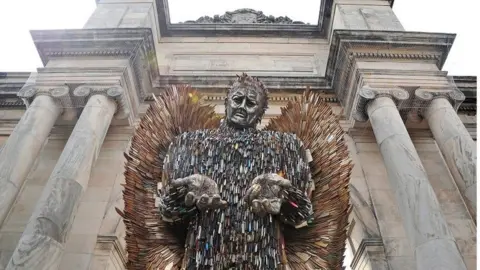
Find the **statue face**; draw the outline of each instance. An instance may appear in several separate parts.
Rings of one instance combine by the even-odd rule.
[[[248,88],[240,87],[239,88],[232,90],[228,97],[226,105],[226,114],[227,121],[230,125],[241,128],[245,128],[254,127],[257,123],[263,112],[262,96],[258,93],[256,89],[247,87]]]

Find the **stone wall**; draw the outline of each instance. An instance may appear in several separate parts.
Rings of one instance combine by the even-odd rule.
[[[184,37],[180,38],[174,37],[165,37],[160,40],[157,51],[157,58],[159,63],[161,75],[203,75],[218,76],[239,74],[245,72],[255,76],[324,76],[328,57],[328,42],[324,39],[267,38],[257,37]]]

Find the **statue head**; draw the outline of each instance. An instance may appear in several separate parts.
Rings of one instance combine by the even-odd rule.
[[[260,122],[268,106],[268,91],[263,84],[256,78],[251,77],[244,73],[240,76],[237,75],[237,79],[228,91],[225,101],[226,121],[228,125],[237,128],[253,128]]]

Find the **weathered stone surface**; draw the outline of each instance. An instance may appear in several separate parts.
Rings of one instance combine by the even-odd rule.
[[[72,227],[73,220],[77,212],[81,196],[87,185],[90,177],[90,173],[115,111],[116,105],[114,101],[103,95],[92,95],[87,103],[55,167],[32,216],[26,228],[8,265],[7,269],[57,269],[70,231],[77,233],[86,233],[85,231],[95,234],[98,230],[101,220],[101,216],[96,222],[94,217],[87,227],[84,231],[80,225]],[[96,223],[97,231],[92,228]]]
[[[417,269],[467,269],[463,260],[458,251],[456,244],[454,240],[450,240],[446,241],[443,239],[432,239],[418,246],[415,250],[415,256],[417,264]],[[427,268],[419,268],[419,266],[426,266],[430,266]]]
[[[296,39],[291,40],[286,38],[274,40],[259,37],[255,38],[206,38],[202,40],[188,37],[182,38],[167,38],[160,44],[157,53],[160,65],[160,71],[161,75],[204,76],[231,76],[243,72],[258,76],[293,76],[297,77],[304,76],[323,76],[327,64],[328,44],[324,40],[316,39],[308,43]],[[255,61],[255,65],[250,64]]]
[[[417,269],[436,269],[437,264],[428,258],[440,257],[447,262],[445,269],[466,269],[459,252],[455,245],[453,236],[441,211],[439,203],[431,186],[424,168],[409,136],[394,102],[390,97],[378,97],[367,105],[367,112],[381,152],[388,175],[402,218],[408,237],[414,249]],[[430,245],[434,240],[437,245]]]
[[[187,24],[198,23],[202,24],[203,23],[240,24],[254,24],[258,23],[263,24],[305,24],[304,22],[298,21],[294,21],[287,17],[279,16],[281,17],[267,16],[262,12],[251,9],[243,8],[245,9],[238,9],[234,11],[226,13],[222,15],[214,15],[214,17],[207,16],[203,16],[195,20],[184,21]]]
[[[450,103],[446,98],[436,98],[430,104],[426,112],[426,116],[431,130],[460,191],[466,200],[467,204],[471,209],[472,214],[476,219],[476,175],[477,157],[476,146],[471,136],[458,116],[456,112]]]
[[[397,17],[389,6],[368,6],[358,5],[338,4],[336,7],[336,12],[334,18],[334,29],[344,29],[367,30],[386,30],[403,31],[404,29]]]
[[[54,124],[61,112],[61,110],[50,96],[39,96],[34,99],[29,108],[24,114],[5,144],[0,154],[0,226],[2,225],[17,195],[43,146]]]
[[[63,257],[59,267],[57,268],[60,270],[83,270],[88,269],[91,259],[91,254],[79,253],[65,253]]]

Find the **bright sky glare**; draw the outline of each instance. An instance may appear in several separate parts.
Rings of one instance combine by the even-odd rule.
[[[31,38],[29,30],[81,28],[95,9],[95,0],[2,0],[0,6],[0,37],[2,37],[0,44],[0,71],[33,71],[42,66],[40,59]],[[472,57],[476,55],[476,23],[472,22],[477,16],[477,10],[474,6],[476,0],[457,0],[453,3],[448,0],[396,0],[393,9],[407,31],[421,31],[457,33],[457,37],[444,68],[451,75],[476,75],[478,68]],[[303,0],[299,1],[283,0],[248,0],[238,1],[216,0],[170,0],[169,4],[172,15],[172,22],[192,20],[204,15],[211,16],[240,8],[251,8],[263,11],[265,15],[287,16],[294,20],[299,20],[316,24],[319,7],[319,0]]]

